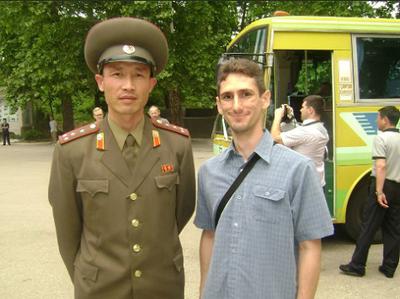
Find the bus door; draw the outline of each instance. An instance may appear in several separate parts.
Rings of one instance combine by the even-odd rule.
[[[326,182],[325,193],[328,206],[332,216],[334,216],[334,170],[333,163],[334,159],[333,138],[333,120],[332,87],[332,50],[319,50],[307,49],[295,50],[285,49],[283,50],[274,50],[274,57],[273,84],[273,91],[274,103],[275,109],[283,104],[289,104],[294,110],[294,114],[297,121],[301,123],[300,111],[303,99],[309,95],[319,95],[323,97],[325,101],[325,108],[322,116],[322,120],[328,131],[330,140],[327,145],[327,152],[325,164],[325,176]]]

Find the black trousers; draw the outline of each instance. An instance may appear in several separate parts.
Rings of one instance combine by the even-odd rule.
[[[9,132],[2,132],[3,144],[4,145],[6,145],[6,141],[7,142],[9,146],[10,144],[10,137]]]
[[[375,191],[376,183],[375,178],[371,178],[371,183],[369,189],[369,199],[363,213],[363,221],[360,235],[357,241],[356,247],[350,264],[355,268],[360,270],[364,270],[366,265],[369,249],[375,234],[380,227],[382,229],[383,239],[383,258],[382,265],[385,270],[394,274],[399,262],[400,246],[400,184],[389,180],[385,180],[383,191],[388,202],[389,208],[383,208],[377,203]]]

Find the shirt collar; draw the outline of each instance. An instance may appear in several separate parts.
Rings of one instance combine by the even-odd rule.
[[[389,128],[382,131],[383,132],[389,132],[387,131],[391,132],[389,131],[394,132],[395,132],[399,133],[399,129],[395,128]]]
[[[302,124],[305,125],[306,125],[312,122],[320,122],[318,120],[314,119],[307,119],[303,121]]]
[[[129,134],[133,135],[138,146],[140,147],[142,143],[144,126],[144,116],[133,131],[128,132],[119,127],[119,126],[108,117],[108,122],[111,130],[115,138],[119,148],[122,150],[125,143],[126,138]]]
[[[272,151],[272,147],[274,144],[273,140],[268,130],[264,130],[264,133],[254,152],[258,154],[260,157],[262,159],[268,163],[270,163]],[[235,148],[234,143],[233,141],[224,153],[221,154],[221,159],[227,162],[228,160],[233,158],[234,156],[238,154]],[[253,153],[249,158],[250,161],[251,156],[252,158]]]

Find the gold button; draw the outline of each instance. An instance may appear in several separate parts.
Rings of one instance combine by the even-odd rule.
[[[141,251],[141,246],[138,244],[134,244],[132,248],[133,248],[133,251],[137,253]]]
[[[132,193],[131,195],[130,193],[130,198],[133,202],[134,201],[137,199],[137,194],[136,193]]]
[[[134,227],[138,227],[140,222],[139,221],[138,219],[133,219],[131,222],[132,226]]]
[[[142,276],[142,272],[140,270],[136,270],[134,273],[134,276],[138,278],[140,278]]]

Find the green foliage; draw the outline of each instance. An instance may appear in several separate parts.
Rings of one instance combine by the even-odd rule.
[[[33,129],[32,129],[24,131],[21,135],[22,139],[27,141],[31,141],[43,139],[48,139],[48,136],[46,135],[41,131]]]
[[[58,120],[64,118],[64,123],[73,117],[76,123],[91,122],[91,110],[98,102],[98,93],[94,78],[86,66],[83,55],[84,38],[90,28],[97,22],[104,19],[119,16],[133,16],[147,19],[158,25],[165,34],[169,42],[170,52],[169,62],[165,70],[158,78],[158,84],[151,96],[149,104],[156,104],[162,107],[170,104],[170,94],[176,91],[182,104],[187,108],[214,107],[216,63],[233,35],[246,25],[258,18],[271,16],[275,10],[286,10],[292,15],[321,15],[378,17],[391,17],[398,1],[391,0],[380,3],[379,8],[373,8],[370,4],[376,5],[377,1],[214,1],[134,1],[124,0],[106,1],[95,0],[87,1],[0,1],[0,86],[6,86],[5,98],[13,108],[23,107],[30,101],[47,115],[54,114]]]
[[[331,72],[331,66],[330,61],[326,61],[315,65],[311,62],[308,62],[307,65],[303,62],[302,67],[299,73],[299,77],[296,86],[296,90],[302,94],[308,94],[317,92],[322,82],[330,82]]]

